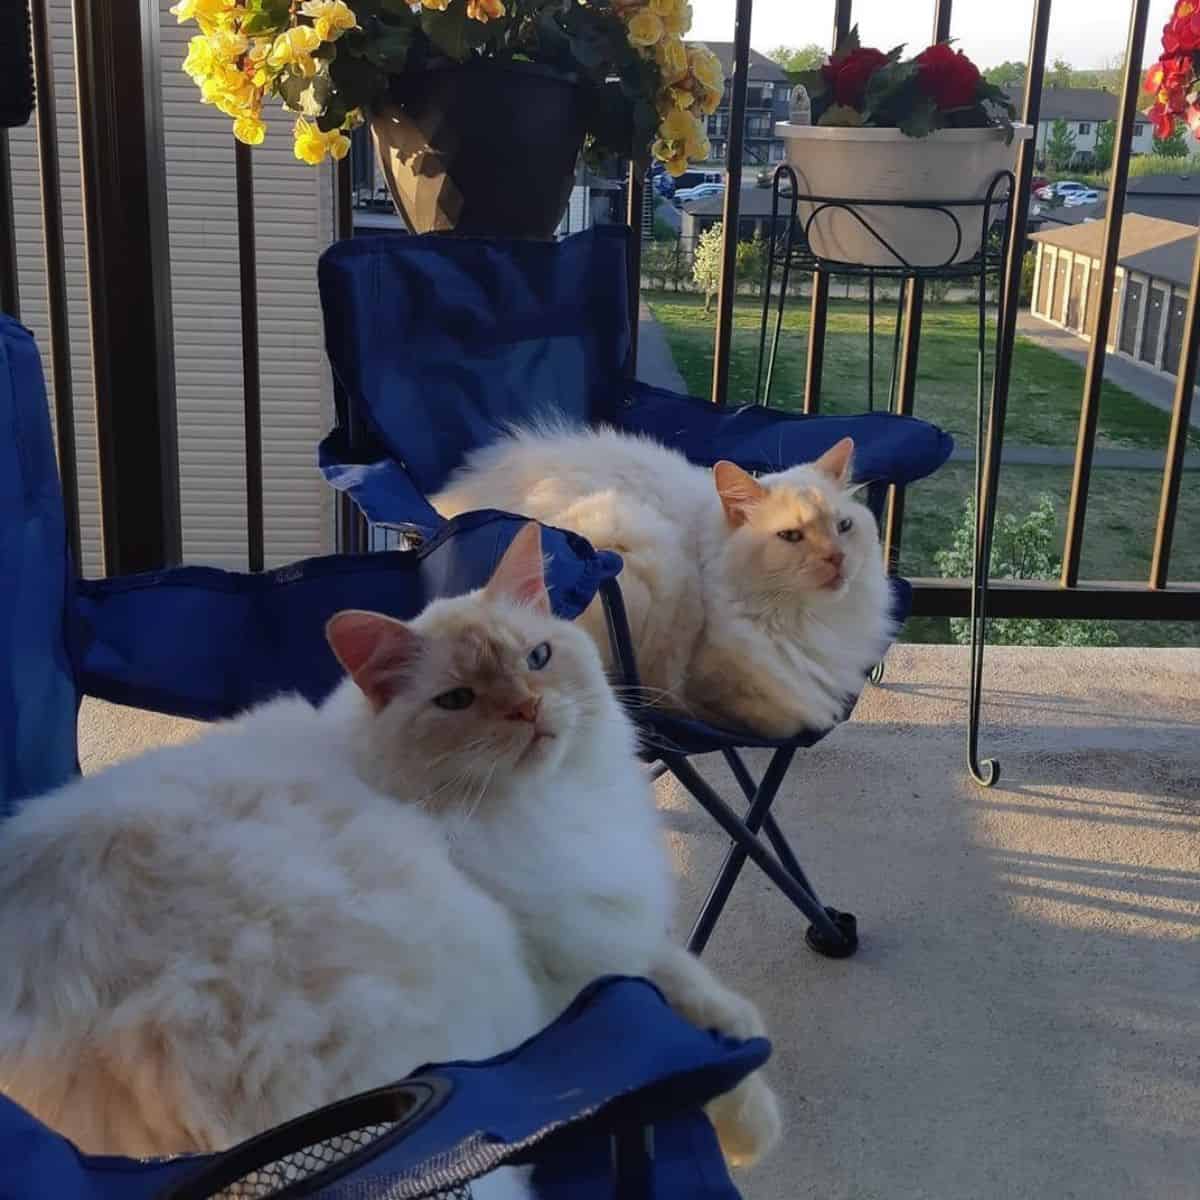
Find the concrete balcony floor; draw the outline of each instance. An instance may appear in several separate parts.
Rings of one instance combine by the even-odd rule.
[[[705,956],[714,968],[761,1004],[777,1047],[769,1071],[787,1106],[787,1141],[767,1163],[739,1179],[749,1200],[967,1200],[973,1198],[1192,1200],[1200,1193],[1200,651],[1001,649],[989,652],[983,746],[1004,765],[1000,786],[981,791],[965,772],[966,651],[955,647],[911,646],[893,650],[883,685],[868,689],[853,721],[798,759],[775,809],[825,902],[857,912],[862,942],[858,956],[842,963],[817,958],[803,947],[803,921],[748,866]],[[658,784],[688,916],[697,909],[725,847],[718,830],[675,784]],[[80,726],[84,769],[188,733],[188,724],[88,702]],[[704,767],[726,797],[736,793],[722,761]]]

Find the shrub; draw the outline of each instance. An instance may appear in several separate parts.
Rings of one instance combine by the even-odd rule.
[[[1051,579],[1058,576],[1062,563],[1054,549],[1057,520],[1054,499],[1045,493],[1022,518],[1008,513],[996,519],[991,558],[992,578]],[[989,619],[986,624],[987,641],[996,645],[1109,646],[1117,644],[1116,630],[1108,622],[1030,618],[1009,618],[1001,620]],[[934,560],[943,577],[957,578],[970,577],[974,559],[975,501],[970,497],[949,548],[937,552]],[[950,622],[952,635],[960,645],[970,642],[970,619],[954,618]]]

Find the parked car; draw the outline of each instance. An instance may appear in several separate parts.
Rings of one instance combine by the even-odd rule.
[[[703,183],[694,187],[681,190],[675,192],[674,199],[677,204],[681,204],[723,194],[725,187],[724,183]]]
[[[1059,181],[1047,185],[1035,191],[1038,198],[1045,200],[1051,200],[1056,197],[1064,198],[1072,192],[1087,191],[1091,190],[1081,183],[1072,181]]]
[[[1087,206],[1099,202],[1099,193],[1095,190],[1087,188],[1069,191],[1062,196],[1063,206],[1074,207]]]
[[[1036,195],[1044,188],[1049,186],[1050,182],[1048,178],[1044,176],[1036,175],[1031,179],[1031,192]]]

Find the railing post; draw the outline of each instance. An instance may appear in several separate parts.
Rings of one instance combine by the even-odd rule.
[[[36,114],[52,372],[55,426],[60,479],[71,551],[76,570],[80,570],[82,559],[73,385],[62,210],[53,61],[47,0],[30,0],[31,37],[36,87]]]
[[[74,0],[75,47],[84,203],[105,565],[109,576],[147,570],[178,562],[181,555],[180,511],[168,237],[160,96],[159,7],[155,0]]]
[[[627,183],[627,222],[629,227],[628,258],[629,317],[630,323],[630,351],[628,369],[630,377],[636,377],[640,320],[640,303],[642,248],[642,219],[645,181],[643,174],[635,162],[631,161],[628,166]]]
[[[1100,331],[1107,331],[1117,262],[1134,122],[1138,119],[1137,104],[1142,78],[1141,67],[1150,0],[1135,0],[1131,14],[1121,100],[1114,140],[1114,155],[1110,178],[1095,327],[1097,333],[1091,340],[1087,363],[1067,521],[1061,580],[1062,587],[1075,587],[1078,579],[1106,353],[1106,338]]]
[[[922,323],[924,292],[924,280],[917,278],[907,280],[903,341],[899,367],[895,411],[903,415],[912,415],[915,405],[915,394]],[[889,490],[889,501],[884,533],[884,555],[890,571],[898,566],[901,544],[904,510],[904,490],[893,485]],[[938,0],[935,8],[933,38],[935,43],[947,40],[950,35],[952,0]]]
[[[803,411],[807,414],[819,411],[826,334],[829,287],[830,280],[827,274],[817,271],[812,278],[803,406]],[[852,6],[851,0],[836,0],[834,17],[833,50],[843,41],[850,31]]]
[[[712,382],[712,402],[723,405],[727,398],[736,287],[736,261],[747,98],[751,19],[753,0],[737,0],[734,37],[734,60],[723,213],[722,265],[720,275],[714,363]]]
[[[16,255],[14,217],[14,204],[8,132],[0,127],[0,311],[16,319],[20,317],[18,270]]]
[[[1177,367],[1176,386],[1156,530],[1149,584],[1152,589],[1166,589],[1184,460],[1187,444],[1200,349],[1200,241],[1194,257],[1181,354]]]

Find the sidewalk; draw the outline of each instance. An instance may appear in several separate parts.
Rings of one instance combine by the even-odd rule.
[[[652,386],[686,394],[687,388],[674,362],[662,328],[653,315],[645,301],[641,299],[639,310],[637,379]]]
[[[1110,352],[1106,356],[1104,374],[1106,380],[1116,384],[1168,414],[1173,410],[1175,383],[1173,379]],[[1024,309],[1018,313],[1017,334],[1078,364],[1085,368],[1091,343],[1066,329],[1047,324]],[[1194,400],[1190,423],[1193,428],[1200,429],[1200,407]]]

